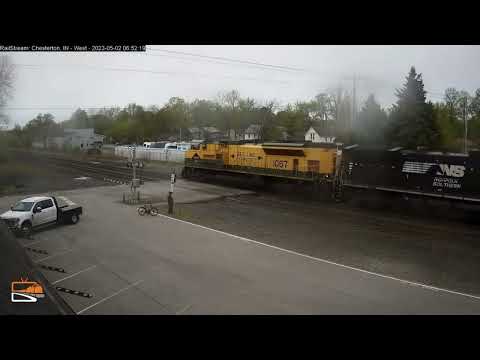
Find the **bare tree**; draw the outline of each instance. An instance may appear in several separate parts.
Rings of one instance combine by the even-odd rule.
[[[4,108],[7,102],[7,100],[11,98],[13,90],[14,74],[14,66],[11,62],[8,56],[0,56],[0,127],[8,125],[8,120],[7,116],[3,112]]]
[[[272,113],[273,113],[277,112],[280,108],[280,104],[278,100],[274,99],[273,100],[269,100],[265,101],[264,106],[265,107]]]
[[[225,127],[228,135],[230,135],[232,129],[234,133],[234,137],[236,137],[236,133],[238,129],[239,123],[239,113],[241,100],[241,96],[237,90],[232,90],[232,91],[220,93],[217,101],[221,106],[223,110],[225,122]]]

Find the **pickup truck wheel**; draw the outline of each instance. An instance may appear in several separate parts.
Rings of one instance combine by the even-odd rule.
[[[28,220],[21,225],[21,233],[26,236],[30,235],[32,231],[32,225]]]
[[[79,220],[79,216],[76,214],[72,214],[70,218],[70,222],[73,224],[76,224]]]

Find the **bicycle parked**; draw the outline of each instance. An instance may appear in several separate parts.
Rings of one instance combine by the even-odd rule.
[[[144,216],[145,214],[149,214],[152,216],[157,216],[159,212],[158,208],[157,208],[151,205],[153,204],[147,204],[149,205],[140,206],[137,210],[139,214],[139,215]]]

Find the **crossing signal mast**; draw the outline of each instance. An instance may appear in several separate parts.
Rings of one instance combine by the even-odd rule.
[[[468,154],[468,133],[467,114],[467,99],[465,96],[463,103],[463,111],[464,131],[464,150],[465,154]]]
[[[173,214],[174,201],[173,198],[174,185],[176,181],[176,175],[175,170],[172,170],[171,176],[170,179],[170,188],[167,200],[168,202],[168,212],[169,214]]]
[[[136,147],[133,147],[132,152],[132,181],[131,186],[132,198],[139,198],[139,194],[137,190],[140,186],[140,179],[137,178],[136,173]]]

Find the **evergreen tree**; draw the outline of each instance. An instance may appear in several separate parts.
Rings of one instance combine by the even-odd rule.
[[[398,90],[396,94],[398,98],[397,102],[393,107],[390,117],[390,126],[388,132],[389,143],[394,146],[401,146],[414,149],[418,147],[425,147],[429,148],[437,146],[440,140],[440,135],[434,117],[433,103],[426,101],[426,93],[421,74],[417,74],[415,68],[412,66],[410,72],[402,89]]]
[[[366,101],[361,111],[359,112],[357,122],[354,126],[354,141],[361,144],[376,145],[381,146],[385,144],[385,131],[387,123],[387,114],[376,101],[374,96],[372,93]]]

